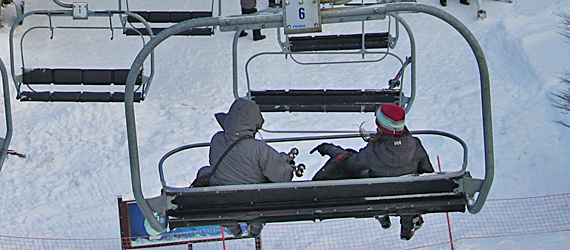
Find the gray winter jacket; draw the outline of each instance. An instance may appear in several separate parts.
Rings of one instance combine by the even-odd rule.
[[[357,153],[352,155],[343,162],[346,170],[352,172],[356,172],[368,169],[370,177],[386,177],[399,176],[409,174],[433,173],[434,171],[428,156],[419,139],[410,135],[400,137],[391,135],[387,135],[383,140],[376,142],[371,142]]]
[[[264,142],[254,139],[255,133],[261,128],[264,121],[258,106],[254,102],[244,99],[237,99],[232,105],[228,113],[219,113],[215,115],[218,122],[223,130],[215,134],[211,141],[209,156],[210,166],[214,166],[229,146],[235,141],[242,137],[250,137],[237,143],[222,160],[217,169],[210,180],[211,185],[222,185],[245,184],[277,182],[287,182],[292,180],[293,175],[287,154],[278,152]]]

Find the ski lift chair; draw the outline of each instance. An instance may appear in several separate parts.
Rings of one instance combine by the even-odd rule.
[[[138,15],[139,15],[149,23],[158,24],[165,24],[170,25],[191,19],[207,17],[213,17],[213,12],[215,0],[211,0],[211,5],[209,10],[199,11],[133,11],[129,10],[129,1],[125,0],[126,10]],[[124,35],[148,35],[148,33],[144,27],[134,27],[135,23],[140,23],[140,20],[129,16],[122,19],[122,23],[124,27]],[[214,34],[214,29],[211,27],[198,27],[189,29],[176,34],[178,36],[210,36]],[[169,26],[164,26],[160,27],[152,27],[153,33],[156,35],[168,27]],[[221,12],[221,0],[218,1],[219,11],[219,15]],[[122,9],[122,0],[119,0],[119,9]],[[132,27],[127,27],[128,25]]]
[[[262,112],[375,112],[380,105],[388,103],[394,103],[400,105],[408,110],[414,100],[415,86],[415,47],[413,43],[410,49],[410,55],[404,59],[389,51],[396,47],[399,37],[399,30],[402,20],[397,16],[388,16],[387,28],[385,32],[370,33],[365,27],[368,23],[383,18],[372,18],[368,20],[357,20],[362,22],[361,32],[349,34],[315,35],[299,35],[299,31],[285,27],[284,29],[277,28],[277,38],[282,51],[276,52],[264,52],[253,55],[247,61],[245,66],[247,90],[246,97],[258,104]],[[276,55],[285,55],[285,59],[289,57],[297,64],[304,65],[348,64],[359,63],[373,63],[382,61],[388,57],[393,57],[401,63],[401,70],[397,75],[387,86],[371,89],[278,89],[252,90],[249,75],[249,65],[253,60],[262,56],[273,56]],[[314,61],[309,62],[301,61],[295,57],[299,55],[330,56],[355,55],[361,56],[361,60]],[[233,46],[233,79],[234,97],[239,98],[239,89],[237,63],[237,32]],[[412,65],[410,86],[412,96],[405,96],[403,90],[403,73],[408,65]],[[321,32],[320,27],[316,28],[311,27],[305,30],[310,31]],[[352,17],[347,17],[340,22],[350,22]],[[341,1],[334,4],[343,4],[347,1]],[[324,9],[323,13],[334,9]],[[369,58],[372,56],[380,56],[376,58]],[[387,16],[383,14],[377,16]],[[282,37],[286,38],[282,42]]]
[[[8,151],[11,140],[13,130],[12,121],[11,107],[10,100],[10,90],[8,80],[8,74],[6,69],[4,63],[0,57],[0,79],[2,82],[4,101],[4,108],[6,127],[6,133],[4,138],[0,138],[0,171],[1,171],[4,162],[7,156]]]
[[[175,25],[159,34],[142,49],[132,65],[127,80],[125,103],[125,108],[132,186],[135,199],[150,226],[159,233],[171,228],[198,225],[217,225],[229,222],[281,222],[290,221],[369,217],[380,214],[401,215],[416,213],[463,212],[478,213],[483,207],[492,183],[494,172],[489,75],[484,55],[476,39],[461,22],[441,9],[426,5],[402,3],[382,6],[364,6],[326,10],[322,10],[322,24],[385,18],[386,15],[398,16],[402,13],[424,13],[440,19],[449,24],[458,31],[467,42],[475,56],[480,74],[485,158],[485,175],[483,179],[473,179],[467,169],[467,148],[464,142],[456,136],[444,132],[434,131],[414,131],[414,135],[427,134],[450,138],[458,142],[463,148],[463,163],[461,169],[455,172],[401,177],[336,180],[218,186],[194,188],[168,186],[165,181],[162,167],[165,160],[172,155],[185,150],[209,146],[209,142],[182,146],[167,153],[159,162],[159,171],[163,189],[160,196],[152,198],[145,198],[142,192],[133,101],[133,92],[135,85],[137,70],[154,48],[169,37],[188,28],[219,24],[221,31],[229,31],[238,32],[243,29],[286,27],[285,19],[282,12],[259,15],[196,19]],[[324,140],[360,137],[359,133],[267,139],[267,143],[314,140]],[[412,32],[405,22],[401,22],[407,32]]]
[[[23,42],[27,34],[36,29],[50,29],[52,39],[55,29],[70,30],[96,30],[109,29],[113,40],[114,30],[121,30],[123,27],[113,27],[112,17],[126,15],[132,18],[140,20],[152,35],[152,31],[146,21],[139,16],[130,12],[113,10],[93,11],[87,9],[87,4],[83,3],[75,4],[68,6],[74,10],[36,10],[24,14],[17,19],[16,23],[21,24],[26,17],[35,16],[48,16],[49,26],[33,26],[24,31],[19,40],[21,66],[15,66],[14,41],[15,30],[21,25],[13,25],[10,32],[10,60],[12,77],[16,86],[17,98],[21,101],[58,102],[124,102],[124,92],[121,88],[125,85],[126,79],[129,69],[103,68],[80,68],[66,67],[62,68],[50,67],[29,68],[25,66]],[[150,62],[150,75],[143,75],[143,66],[139,69],[135,83],[137,87],[134,102],[143,101],[152,80],[154,69],[154,54],[152,52]],[[108,26],[57,26],[53,24],[53,20],[59,18],[70,18],[84,20],[98,18],[108,19]],[[42,86],[52,86],[55,91],[41,91]],[[102,88],[109,89],[109,91],[90,91],[95,88]],[[140,36],[143,46],[146,37]],[[15,69],[21,69],[21,73],[17,75]]]

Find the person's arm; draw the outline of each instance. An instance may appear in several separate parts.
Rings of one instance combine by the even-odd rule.
[[[420,140],[417,138],[415,138],[417,146],[417,153],[421,155],[421,159],[418,164],[418,173],[422,174],[423,173],[431,173],[435,172],[431,163],[428,155]]]
[[[372,148],[370,144],[359,150],[359,152],[351,155],[346,159],[345,159],[343,163],[344,167],[345,170],[351,172],[361,172],[361,171],[369,169],[372,163],[371,160],[371,156],[370,154],[372,150]]]
[[[260,145],[259,164],[260,167],[264,176],[266,176],[270,182],[276,183],[283,182],[288,182],[292,180],[293,176],[293,170],[289,162],[290,161],[289,156],[285,153],[278,153],[275,149],[264,143]]]

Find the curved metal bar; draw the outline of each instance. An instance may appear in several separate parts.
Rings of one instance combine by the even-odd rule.
[[[60,6],[66,8],[73,8],[73,4],[71,3],[61,2],[63,1],[58,0],[54,0],[55,3]]]
[[[143,48],[136,57],[130,69],[127,79],[125,89],[125,112],[129,155],[131,170],[131,182],[134,196],[137,203],[143,214],[153,229],[158,232],[164,232],[166,229],[166,225],[161,224],[154,215],[150,206],[145,199],[142,191],[140,175],[140,168],[138,154],[138,146],[136,132],[134,105],[134,90],[137,73],[143,65],[145,60],[154,50],[158,45],[169,37],[188,29],[196,27],[207,26],[214,26],[219,24],[219,17],[206,18],[192,19],[176,24],[161,32],[150,40]],[[158,215],[164,217],[164,213]]]
[[[276,138],[266,139],[260,140],[269,143],[292,142],[310,141],[319,140],[349,139],[352,138],[361,138],[360,133],[345,133],[347,134],[335,135],[311,136],[298,137]],[[468,148],[466,143],[460,138],[452,134],[446,132],[431,130],[410,131],[414,136],[419,135],[435,135],[447,137],[456,141],[463,147],[463,160],[461,170],[454,174],[459,173],[462,175],[466,172],[468,160]],[[171,189],[176,187],[167,186],[164,176],[164,170],[163,165],[166,160],[171,156],[182,151],[202,147],[209,147],[211,143],[195,143],[181,146],[170,151],[163,156],[160,160],[158,166],[159,173],[161,182],[164,189]],[[371,132],[367,133],[371,135]]]
[[[191,144],[182,146],[174,149],[166,153],[160,160],[158,166],[159,173],[160,179],[161,182],[163,187],[167,187],[166,182],[164,176],[163,165],[166,160],[167,159],[171,156],[179,152],[189,149],[201,147],[206,147],[210,146],[210,143],[199,143],[195,144]]]
[[[291,53],[293,52],[288,53],[293,61],[301,65],[305,65],[326,64],[339,64],[358,63],[379,62],[386,58],[389,54],[393,55],[396,57],[395,55],[387,51],[379,52],[375,52],[367,50],[361,50],[363,51],[353,52],[354,53],[346,52],[331,52],[325,53],[327,52],[317,53]],[[357,61],[344,61],[322,62],[301,62],[301,61],[294,58],[294,56],[300,54],[325,54],[323,55],[332,54],[356,54],[360,55],[369,54],[381,54],[385,55],[377,59],[364,60],[364,59]],[[399,57],[397,58],[401,61],[402,61]]]
[[[485,159],[485,176],[478,196],[475,202],[467,205],[469,213],[476,214],[481,210],[486,200],[494,178],[494,153],[493,144],[492,121],[491,102],[490,81],[488,68],[484,54],[478,42],[475,37],[463,23],[448,13],[436,7],[419,4],[391,4],[386,6],[387,12],[392,12],[415,11],[425,13],[441,19],[456,29],[468,43],[476,59],[480,77],[483,126]]]
[[[415,100],[416,90],[416,50],[415,38],[411,29],[407,22],[403,19],[396,13],[392,14],[393,13],[387,13],[387,15],[395,18],[404,28],[409,37],[411,54],[411,83],[410,89],[411,91],[410,96],[407,101],[400,103],[400,107],[405,104],[404,109],[407,114],[411,108],[414,101]],[[404,96],[400,96],[400,100],[403,100]],[[404,81],[402,79],[402,85],[403,85]],[[402,74],[402,78],[403,76],[405,74]],[[403,88],[403,86],[399,87]]]
[[[7,155],[9,145],[11,141],[13,129],[12,123],[12,119],[10,99],[10,94],[8,80],[8,75],[4,63],[0,57],[0,69],[1,77],[3,88],[4,101],[4,105],[6,124],[6,134],[2,141],[2,150],[0,154],[0,172],[2,169],[2,167]]]
[[[249,70],[248,70],[250,62],[254,59],[260,56],[265,55],[290,55],[291,59],[295,62],[301,65],[324,64],[322,63],[305,63],[299,62],[292,56],[295,54],[307,54],[305,55],[318,54],[332,55],[339,54],[362,54],[359,52],[332,52],[324,53],[312,52],[292,53],[284,51],[280,51],[278,52],[264,52],[258,53],[252,56],[246,61],[245,68],[246,80],[248,92],[247,98],[251,100],[250,92],[251,88],[250,87]],[[369,63],[381,61],[389,55],[395,58],[403,65],[404,63],[402,59],[396,55],[390,52],[367,52],[370,54],[380,54],[384,56],[376,60],[370,60],[352,61],[328,63],[328,64],[357,63]],[[236,99],[239,98],[239,84],[237,80],[237,72],[234,71],[235,80],[233,85],[234,87],[234,91],[237,95]],[[235,63],[237,64],[237,53],[234,58]],[[238,34],[238,32],[235,33]]]

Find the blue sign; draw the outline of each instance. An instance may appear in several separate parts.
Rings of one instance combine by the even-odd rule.
[[[132,246],[134,247],[159,244],[174,244],[178,242],[190,242],[208,240],[222,239],[222,229],[224,229],[224,238],[232,237],[230,231],[220,226],[210,226],[190,227],[178,228],[156,235],[149,234],[145,228],[145,218],[136,203],[128,204],[131,242]],[[246,223],[241,225],[243,231],[247,236],[247,227]]]

